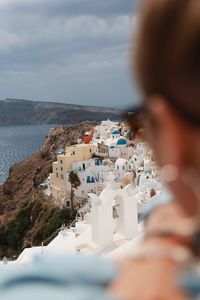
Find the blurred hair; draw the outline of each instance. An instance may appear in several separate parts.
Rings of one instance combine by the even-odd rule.
[[[137,79],[145,97],[149,97],[155,95],[161,95],[172,102],[174,98],[175,100],[198,119],[200,119],[200,0],[144,0],[142,11],[142,15],[140,20],[139,33],[136,43],[136,50],[134,59]]]

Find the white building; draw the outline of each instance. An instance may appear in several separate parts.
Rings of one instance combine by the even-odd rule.
[[[123,177],[127,172],[131,171],[131,165],[128,160],[122,158],[118,158],[115,163],[115,173],[117,181],[122,181]]]
[[[117,186],[111,179],[109,184],[107,186],[102,192],[98,198],[95,194],[90,194],[90,197],[92,206],[89,219],[92,227],[92,241],[101,249],[106,249],[114,243],[114,235],[118,234],[125,239],[131,239],[138,235],[138,227],[137,206],[137,202],[126,193],[126,191],[119,188]]]
[[[87,198],[89,192],[90,193],[94,193],[98,195],[99,195],[102,190],[104,186],[103,184],[107,176],[108,172],[112,170],[112,166],[110,160],[105,160],[92,159],[85,161],[81,161],[73,163],[72,167],[72,171],[76,172],[80,180],[81,184],[74,192],[76,197],[80,197]],[[71,185],[69,181],[68,182],[69,172],[67,175],[67,189],[71,191]]]
[[[127,140],[123,137],[116,137],[118,138],[111,140],[113,141],[105,141],[108,143],[109,147],[109,157],[112,158],[118,158],[122,155],[121,154],[122,149],[127,147]]]
[[[115,129],[110,133],[110,136],[113,141],[114,140],[119,139],[120,138],[120,134],[119,130]]]
[[[150,150],[147,144],[148,143],[143,143],[141,142],[136,144],[136,149],[135,153],[138,155],[142,155],[144,157],[147,155]]]
[[[130,160],[133,156],[135,152],[135,150],[134,146],[128,146],[127,144],[127,147],[121,147],[120,150],[120,157],[125,159]]]
[[[74,162],[76,162],[91,159],[91,158],[96,151],[96,146],[94,145],[79,144],[71,146],[65,148],[65,153],[58,155],[57,156],[57,161],[53,162],[52,166],[53,170],[52,174],[50,174],[50,189],[51,195],[57,205],[61,207],[65,205],[66,201],[70,196],[70,190],[67,189],[67,183],[66,185],[67,179],[66,174],[72,171],[72,166]]]
[[[99,139],[104,140],[110,137],[110,133],[115,127],[116,126],[114,122],[113,122],[108,119],[107,121],[102,121],[101,124],[95,127],[93,136],[95,141],[96,140]]]

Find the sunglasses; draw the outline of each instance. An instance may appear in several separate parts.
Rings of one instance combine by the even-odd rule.
[[[147,106],[143,103],[141,101],[141,104],[133,107],[132,108],[127,110],[127,112],[123,115],[123,119],[128,125],[132,131],[136,133],[139,130],[146,127],[146,118],[148,111],[148,110]]]
[[[179,116],[189,124],[193,126],[193,127],[200,128],[200,115],[198,114],[195,115],[195,114],[191,112],[177,101],[176,101],[171,97],[167,97],[166,100],[170,105],[177,113]],[[124,118],[130,126],[135,118],[140,115],[144,117],[148,112],[148,108],[144,101],[141,101],[141,104],[137,105],[133,107],[129,110],[128,111],[124,117]]]

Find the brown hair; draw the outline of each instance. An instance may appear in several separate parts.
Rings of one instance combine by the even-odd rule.
[[[136,43],[135,61],[136,75],[140,86],[145,96],[149,97],[156,94],[160,94],[168,98],[175,99],[199,120],[200,118],[200,0],[144,0],[140,22],[139,33]]]

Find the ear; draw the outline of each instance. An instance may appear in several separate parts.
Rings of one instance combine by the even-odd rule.
[[[149,101],[148,107],[154,123],[156,128],[152,128],[151,133],[151,139],[150,143],[154,151],[155,157],[160,167],[165,165],[170,164],[177,166],[179,170],[183,169],[186,162],[188,152],[189,136],[189,131],[187,127],[174,110],[172,110],[165,99],[160,98],[156,98]]]

